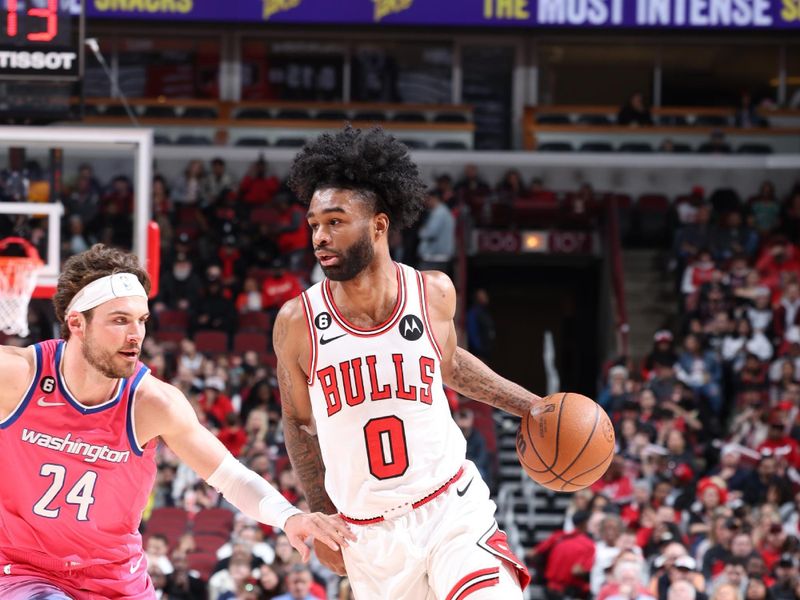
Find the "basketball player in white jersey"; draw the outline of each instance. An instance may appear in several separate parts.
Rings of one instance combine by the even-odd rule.
[[[336,572],[347,575],[358,600],[508,600],[519,599],[529,579],[525,566],[513,555],[494,518],[496,507],[475,466],[465,458],[465,439],[451,417],[443,383],[464,395],[521,416],[538,397],[496,374],[469,353],[457,347],[453,319],[457,302],[452,281],[440,272],[421,273],[391,260],[388,242],[389,230],[413,224],[421,209],[425,188],[404,146],[377,128],[363,133],[348,127],[335,135],[325,134],[304,148],[291,166],[290,187],[308,207],[307,219],[312,231],[315,254],[327,278],[283,306],[276,320],[274,331],[287,451],[313,511],[338,513],[350,524],[358,540],[339,553],[316,544],[319,559]]]

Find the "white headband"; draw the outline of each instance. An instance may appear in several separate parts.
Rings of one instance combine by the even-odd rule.
[[[82,312],[89,310],[115,298],[137,296],[148,298],[146,291],[135,274],[129,273],[116,273],[111,275],[105,276],[93,281],[80,290],[73,298],[66,311],[66,315],[73,311]]]

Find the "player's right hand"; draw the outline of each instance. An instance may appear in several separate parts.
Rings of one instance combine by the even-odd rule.
[[[306,538],[313,537],[316,546],[326,548],[330,552],[336,552],[341,556],[340,547],[348,544],[348,540],[355,542],[356,538],[347,525],[338,515],[329,515],[317,512],[318,513],[299,513],[288,518],[284,526],[284,530],[291,544],[301,555],[304,563],[310,559],[310,551],[305,542]]]
[[[314,544],[315,552],[320,563],[336,574],[342,576],[347,575],[341,550],[333,550],[326,545],[315,540]]]

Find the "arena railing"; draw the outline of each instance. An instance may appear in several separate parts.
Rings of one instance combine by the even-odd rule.
[[[523,118],[523,145],[526,150],[557,149],[563,151],[587,150],[586,144],[606,144],[605,151],[624,151],[636,153],[659,150],[668,139],[674,152],[708,152],[714,136],[721,146],[718,150],[745,153],[789,153],[800,152],[800,110],[784,109],[758,112],[759,116],[769,126],[735,127],[735,111],[729,108],[685,107],[655,108],[651,110],[655,124],[651,126],[625,126],[616,124],[618,107],[600,106],[551,105],[547,106],[526,107]]]
[[[474,125],[472,107],[467,105],[429,104],[251,101],[236,102],[187,99],[141,98],[128,100],[140,125],[154,128],[156,145],[203,145],[261,147],[296,147],[320,132],[339,129],[345,121],[363,128],[378,123],[414,148],[469,149],[473,147]],[[132,124],[118,98],[92,98],[85,101],[85,115],[82,122],[88,126],[123,126]]]

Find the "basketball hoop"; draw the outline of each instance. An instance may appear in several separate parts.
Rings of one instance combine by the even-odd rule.
[[[29,333],[28,322],[28,306],[34,289],[36,285],[37,274],[43,264],[35,247],[25,239],[17,237],[11,237],[0,240],[0,252],[6,250],[9,245],[15,244],[21,246],[25,252],[25,256],[0,256],[0,331],[12,335],[27,337]]]

